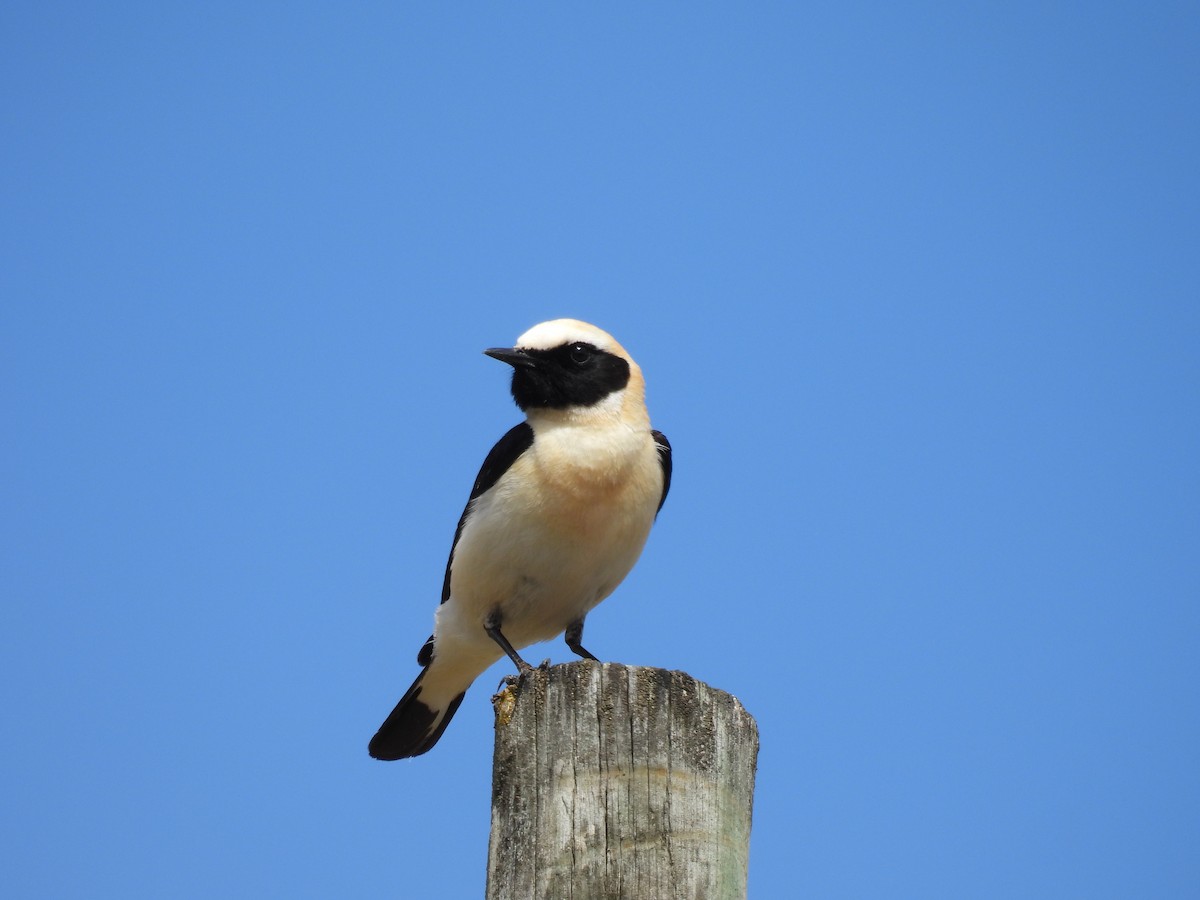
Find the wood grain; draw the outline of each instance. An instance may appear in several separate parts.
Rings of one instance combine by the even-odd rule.
[[[496,696],[496,733],[487,895],[490,900],[625,898],[629,900],[728,900],[745,897],[752,804],[758,744],[757,724],[736,699],[681,672],[581,661],[535,671]]]

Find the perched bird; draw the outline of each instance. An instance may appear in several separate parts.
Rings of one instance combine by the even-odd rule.
[[[370,756],[390,761],[420,755],[434,747],[474,679],[505,653],[523,674],[532,668],[516,651],[564,632],[567,646],[580,657],[597,659],[581,644],[585,615],[617,587],[636,562],[669,489],[672,468],[670,444],[662,433],[652,430],[644,399],[644,380],[638,365],[608,333],[579,320],[560,319],[541,323],[523,334],[512,348],[491,348],[484,353],[513,367],[511,393],[527,418],[504,435],[488,454],[477,477],[453,539],[433,634],[416,655],[422,671],[368,744]]]

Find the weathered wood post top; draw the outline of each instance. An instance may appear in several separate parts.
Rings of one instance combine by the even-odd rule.
[[[487,900],[562,900],[566,898],[627,898],[631,900],[729,900],[746,897],[748,851],[758,740],[756,723],[736,699],[681,672],[581,660],[533,672],[495,697],[496,727]]]

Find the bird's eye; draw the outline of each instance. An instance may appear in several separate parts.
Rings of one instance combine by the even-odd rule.
[[[574,364],[581,365],[587,362],[591,357],[591,348],[582,343],[576,343],[570,346],[570,359]]]

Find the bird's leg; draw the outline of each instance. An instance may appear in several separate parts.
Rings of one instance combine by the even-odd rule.
[[[581,645],[584,620],[585,619],[581,618],[568,625],[565,631],[565,641],[568,647],[577,655],[583,658],[598,661],[598,658]]]
[[[519,674],[523,675],[532,671],[533,667],[520,656],[500,630],[501,618],[498,611],[492,611],[484,621],[484,628],[486,632],[501,648],[517,667]]]

